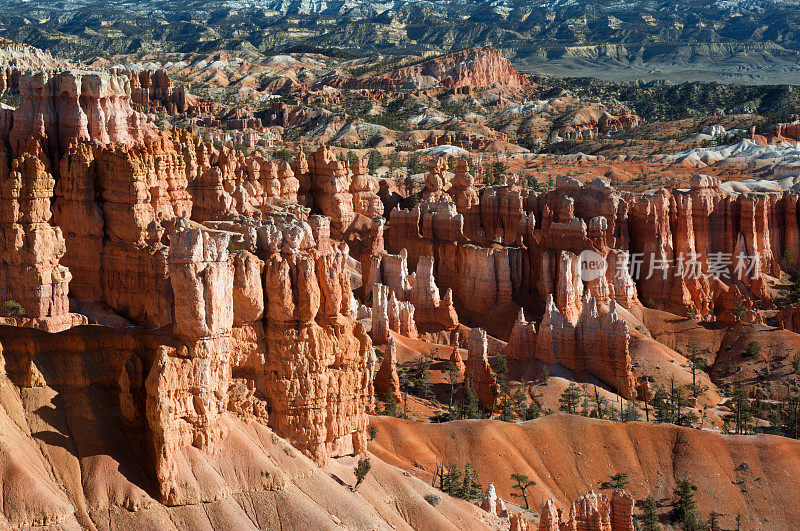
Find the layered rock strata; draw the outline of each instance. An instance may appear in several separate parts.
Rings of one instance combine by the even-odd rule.
[[[57,331],[79,323],[80,319],[74,320],[69,312],[68,285],[72,277],[68,269],[59,263],[66,251],[65,241],[60,228],[51,224],[51,203],[55,182],[39,158],[26,153],[13,159],[10,170],[0,163],[0,281],[0,298],[5,304],[5,310],[10,317],[20,319],[20,323],[51,331]]]

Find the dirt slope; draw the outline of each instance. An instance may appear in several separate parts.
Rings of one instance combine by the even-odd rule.
[[[800,473],[800,442],[774,436],[726,436],[712,432],[644,423],[616,423],[563,414],[558,414],[519,424],[488,420],[472,420],[435,424],[425,424],[385,417],[376,417],[371,420],[378,428],[378,437],[371,443],[370,450],[387,462],[403,466],[429,482],[437,463],[475,464],[483,486],[493,481],[500,496],[510,499],[510,473],[524,473],[535,479],[531,507],[538,511],[543,501],[552,496],[562,508],[614,472],[628,472],[631,480],[628,489],[638,501],[653,493],[659,503],[665,524],[676,481],[686,476],[698,486],[697,497],[701,512],[706,515],[713,510],[723,514],[722,525],[733,527],[736,514],[742,514],[744,529],[790,529],[795,527],[800,509],[800,500],[795,492]]]

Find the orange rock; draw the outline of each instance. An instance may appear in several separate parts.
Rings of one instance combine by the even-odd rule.
[[[557,531],[565,529],[579,531],[630,531],[634,529],[632,513],[633,505],[633,498],[624,491],[618,490],[613,493],[611,501],[605,493],[595,493],[591,491],[579,497],[571,506],[565,519],[561,510],[557,510],[553,499],[547,500],[543,507],[539,527],[539,531]]]
[[[68,286],[72,276],[69,270],[59,263],[66,251],[65,241],[60,228],[49,224],[52,216],[50,207],[55,181],[45,169],[45,164],[38,158],[28,153],[13,159],[10,171],[0,166],[0,207],[0,286],[0,300],[16,302],[20,307],[10,316],[22,318],[19,323],[56,332],[74,323],[69,313]]]
[[[465,373],[466,367],[464,362],[459,351],[459,341],[457,333],[455,339],[453,343],[453,351],[449,359],[455,366],[459,373],[462,375]]]
[[[399,378],[396,367],[397,363],[396,344],[394,339],[390,337],[384,356],[383,360],[374,380],[374,386],[376,397],[381,400],[385,400],[389,394],[393,395],[397,403],[400,403],[402,396],[400,386]]]
[[[332,226],[342,233],[350,226],[355,217],[353,202],[353,196],[350,191],[351,185],[350,173],[346,163],[338,160],[328,146],[323,145],[308,158],[308,165],[314,199],[314,205],[321,210],[323,214],[331,218]]]
[[[473,328],[470,333],[468,347],[468,357],[465,369],[465,381],[469,381],[476,393],[480,406],[492,413],[496,402],[496,376],[490,366],[488,361],[486,332],[479,328]]]
[[[626,322],[616,314],[616,303],[612,301],[610,311],[601,317],[598,313],[595,301],[587,293],[582,303],[583,309],[576,324],[571,323],[562,317],[551,297],[548,300],[546,313],[540,326],[536,346],[536,358],[546,363],[558,363],[579,373],[593,375],[617,390],[624,398],[631,398],[636,390],[629,351],[629,334]]]
[[[520,309],[519,315],[515,323],[507,344],[504,350],[504,355],[512,359],[523,360],[535,359],[536,340],[537,338],[535,324],[532,322],[527,322],[525,318],[523,309]]]
[[[510,531],[528,531],[532,529],[532,523],[528,520],[522,517],[522,513],[516,513],[510,516]]]

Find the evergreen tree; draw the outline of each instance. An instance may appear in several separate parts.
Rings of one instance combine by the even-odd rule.
[[[478,499],[482,493],[482,487],[478,480],[478,474],[474,467],[471,463],[467,463],[464,468],[462,479],[462,485],[459,497],[468,500]]]
[[[430,354],[425,356],[421,356],[417,361],[414,373],[412,377],[412,382],[414,389],[416,395],[426,399],[429,399],[433,397],[432,386],[432,379],[430,370],[432,363],[432,358]]]
[[[510,495],[517,497],[522,497],[524,501],[526,509],[529,509],[529,505],[526,490],[537,483],[530,479],[527,475],[515,473],[511,474],[511,478],[515,483],[512,485],[512,489],[519,490],[520,494],[514,493]]]
[[[499,417],[500,420],[506,422],[512,422],[516,419],[514,404],[508,396],[502,396],[498,405]]]
[[[524,416],[523,416],[525,420],[532,420],[538,418],[541,414],[541,410],[539,406],[535,402],[531,402],[525,409]]]
[[[702,354],[710,355],[710,349],[701,347],[695,342],[690,342],[687,347],[690,363],[690,368],[692,376],[692,383],[690,387],[691,394],[695,398],[705,393],[708,389],[708,387],[697,383],[696,374],[698,370],[703,371],[707,368],[707,364],[704,358],[700,357]]]
[[[709,514],[706,525],[709,531],[719,531],[720,525],[719,518],[723,514],[713,511]]]
[[[573,382],[570,382],[569,386],[563,392],[559,400],[559,410],[572,414],[577,414],[578,408],[580,404],[582,394],[580,387]]]
[[[421,173],[425,169],[417,156],[412,154],[413,155],[409,155],[407,162],[407,171],[409,176],[415,174]]]
[[[678,481],[675,491],[675,495],[677,499],[675,503],[675,519],[685,531],[696,531],[704,528],[699,516],[695,498],[695,492],[698,488],[685,477]]]
[[[607,417],[606,399],[600,396],[599,391],[597,386],[594,386],[595,396],[595,410],[592,415],[596,418],[602,419]]]
[[[525,419],[526,401],[527,399],[525,394],[522,390],[522,388],[518,388],[511,398],[514,414],[523,419]]]
[[[542,370],[541,377],[543,384],[546,385],[548,384],[550,374],[549,370],[546,365],[545,365]]]
[[[452,464],[447,468],[446,473],[442,476],[441,485],[441,490],[455,497],[458,497],[462,484],[461,474],[456,465]]]
[[[628,474],[623,472],[620,472],[609,475],[609,480],[600,482],[600,490],[624,490],[629,483]]]
[[[493,361],[493,368],[497,377],[497,381],[495,395],[499,396],[499,402],[498,406],[500,414],[500,420],[510,422],[514,420],[514,415],[513,404],[510,397],[510,391],[507,379],[508,371],[508,361],[506,356],[501,353]]]
[[[734,392],[733,398],[730,404],[732,411],[731,416],[735,425],[735,434],[744,434],[748,433],[750,426],[750,422],[752,419],[752,410],[750,402],[745,391],[740,389]]]
[[[355,492],[371,470],[371,464],[369,458],[362,457],[359,460],[357,465],[354,470],[354,473],[356,477],[356,483],[352,490]]]
[[[397,399],[392,391],[388,390],[385,396],[384,401],[384,405],[383,414],[388,416],[397,417],[399,416]]]
[[[466,379],[464,383],[464,389],[462,402],[459,413],[459,417],[463,419],[481,418],[482,417],[478,400],[477,395],[470,379]]]
[[[459,378],[460,374],[458,368],[454,362],[448,360],[445,365],[446,371],[445,377],[449,385],[449,409],[452,414],[453,412],[453,401],[454,397],[456,380]]]
[[[625,422],[633,422],[641,420],[641,412],[636,405],[635,400],[628,400],[623,412],[622,419]]]
[[[375,150],[371,150],[369,156],[367,164],[369,172],[372,174],[374,174],[378,168],[384,165],[384,160],[382,155],[379,151]]]
[[[656,500],[652,495],[649,495],[644,502],[643,513],[641,517],[641,527],[642,531],[659,531],[660,529]]]

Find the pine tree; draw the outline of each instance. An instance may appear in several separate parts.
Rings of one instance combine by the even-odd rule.
[[[371,470],[371,464],[369,458],[362,457],[359,460],[357,465],[354,470],[354,473],[356,477],[356,483],[352,490],[355,492]]]
[[[499,417],[500,420],[506,422],[512,422],[515,420],[514,405],[508,396],[502,396],[498,405]]]
[[[514,493],[510,495],[517,497],[522,497],[524,501],[526,509],[529,509],[529,505],[526,490],[537,483],[530,479],[527,475],[515,473],[513,473],[510,478],[516,482],[512,485],[512,489],[519,490],[520,494]]]
[[[528,420],[525,419],[526,401],[526,394],[519,387],[511,398],[512,405],[514,412],[514,414],[523,419]]]
[[[678,481],[675,491],[677,499],[675,505],[675,520],[680,523],[683,529],[689,531],[695,531],[703,528],[703,523],[700,521],[694,493],[698,488],[685,477]]]
[[[671,407],[666,392],[660,387],[655,393],[651,402],[654,412],[654,417],[657,422],[671,422],[672,418]]]
[[[628,474],[623,472],[613,474],[609,475],[609,480],[600,482],[600,490],[624,490],[629,483]]]
[[[456,465],[452,464],[447,468],[447,472],[442,477],[441,486],[441,490],[457,498],[460,493],[462,482],[461,474]]]
[[[641,517],[642,531],[659,531],[660,529],[656,500],[651,494],[646,499],[644,503],[643,513]]]
[[[482,492],[482,487],[478,480],[478,474],[474,467],[471,463],[467,463],[464,469],[462,479],[462,485],[459,497],[467,500],[471,500],[479,498]]]
[[[384,400],[384,407],[383,414],[388,416],[397,417],[399,414],[397,407],[398,405],[397,400],[392,390],[387,390]]]
[[[641,411],[638,409],[634,400],[628,400],[622,415],[622,420],[625,422],[633,422],[641,420]]]
[[[448,360],[445,365],[446,369],[445,377],[449,385],[449,411],[453,414],[453,403],[455,388],[456,381],[460,375],[458,368],[454,362]]]
[[[525,420],[531,420],[535,419],[539,417],[541,413],[540,407],[534,402],[532,402],[525,408],[524,417]]]
[[[569,385],[564,391],[559,399],[559,410],[572,414],[577,414],[578,408],[581,398],[581,388],[571,381]]]
[[[479,405],[477,395],[470,379],[466,379],[464,383],[464,390],[462,402],[459,414],[459,417],[463,419],[479,418],[482,416]]]
[[[432,363],[432,355],[421,356],[417,361],[411,381],[416,395],[423,398],[428,399],[433,398],[432,385],[432,379],[430,370]]]
[[[749,400],[745,391],[740,389],[734,392],[733,399],[730,405],[732,410],[733,421],[735,424],[736,434],[744,434],[748,433],[750,426],[750,422],[752,419],[752,409]]]
[[[376,150],[371,150],[369,155],[367,167],[368,166],[369,173],[374,174],[376,170],[384,164],[384,159],[380,152]]]

